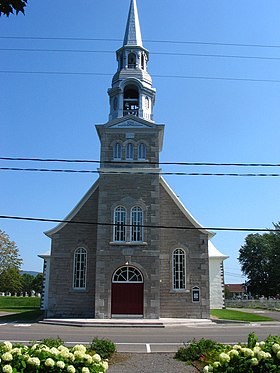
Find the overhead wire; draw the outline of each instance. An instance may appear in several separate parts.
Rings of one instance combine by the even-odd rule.
[[[190,230],[194,230],[217,231],[229,231],[252,232],[280,232],[280,228],[275,228],[271,229],[267,228],[246,228],[224,227],[208,227],[182,226],[160,225],[155,225],[141,224],[136,227],[145,228],[163,229]],[[42,218],[21,216],[5,215],[0,215],[0,219],[22,220],[29,221],[47,222],[56,223],[64,223],[84,225],[107,226],[115,226],[118,224],[102,222],[95,221],[79,221],[64,219],[56,219]],[[136,225],[126,224],[122,224],[122,226],[127,227],[133,227]]]
[[[228,173],[192,172],[173,172],[151,171],[120,170],[103,170],[85,170],[63,169],[58,169],[36,168],[31,168],[9,167],[0,167],[0,171],[11,171],[34,172],[42,172],[65,173],[85,173],[109,175],[162,175],[190,176],[211,176],[226,177],[224,176],[233,177],[280,177],[280,173]]]
[[[152,43],[176,44],[202,45],[225,46],[243,47],[264,48],[280,48],[280,45],[274,44],[263,44],[257,43],[259,44],[247,43],[237,43],[215,42],[196,41],[182,40],[162,40],[144,39],[143,42]],[[112,42],[120,42],[124,41],[120,38],[93,38],[71,37],[50,37],[28,36],[0,36],[0,39],[7,39],[30,40],[57,40],[62,41],[60,40],[71,41],[91,41]]]
[[[102,163],[107,164],[114,164],[118,163],[125,164],[135,164],[140,165],[138,164],[153,165],[171,165],[194,166],[223,166],[258,167],[280,167],[280,163],[232,163],[210,162],[163,162],[141,161],[122,161],[118,162],[114,161],[102,161]],[[52,158],[16,157],[0,157],[0,160],[11,161],[27,161],[44,162],[77,163],[101,163],[101,160],[79,159]]]
[[[253,56],[235,55],[216,54],[196,53],[161,52],[151,52],[150,55],[160,55],[177,56],[200,57],[224,58],[250,59],[263,60],[280,60],[280,57]],[[5,51],[28,52],[52,52],[83,53],[100,53],[113,54],[116,52],[112,50],[92,50],[70,49],[55,49],[21,48],[0,48],[0,51]]]

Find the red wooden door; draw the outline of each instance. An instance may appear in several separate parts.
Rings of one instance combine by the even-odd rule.
[[[111,309],[112,314],[135,315],[143,315],[143,283],[112,283],[112,311]]]

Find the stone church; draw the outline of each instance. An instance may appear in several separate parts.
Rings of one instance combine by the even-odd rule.
[[[143,47],[137,9],[135,0],[131,0],[123,46],[116,51],[118,65],[109,90],[109,121],[96,127],[101,146],[100,159],[99,178],[66,218],[67,222],[62,223],[45,233],[51,240],[51,252],[41,256],[44,260],[44,291],[42,303],[48,317],[76,317],[87,318],[138,317],[151,319],[163,317],[186,318],[208,318],[210,310],[210,280],[208,243],[213,234],[202,227],[191,215],[183,205],[161,175],[159,159],[163,141],[164,125],[155,122],[153,112],[156,92],[152,85],[152,80],[148,71],[149,51]],[[217,283],[214,293],[222,305],[223,293],[223,260],[227,257],[214,253],[219,258],[217,270],[212,276]]]

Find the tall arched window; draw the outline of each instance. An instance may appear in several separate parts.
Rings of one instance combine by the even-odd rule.
[[[86,280],[87,260],[87,252],[85,248],[77,248],[74,253],[74,269],[73,284],[73,288],[78,289],[85,289],[86,287]]]
[[[114,238],[113,240],[117,242],[124,242],[126,238],[126,225],[125,227],[126,221],[126,210],[124,207],[120,206],[119,206],[115,208],[114,213]]]
[[[131,208],[131,241],[134,242],[142,242],[143,240],[143,210],[138,206]]]
[[[184,250],[182,249],[176,249],[173,251],[172,258],[172,275],[173,289],[176,290],[184,290],[186,287],[186,255]]]
[[[113,159],[116,160],[121,160],[122,156],[122,144],[118,142],[116,143],[115,144],[113,150]]]
[[[146,145],[144,143],[140,143],[138,146],[138,159],[141,160],[145,160],[146,158]]]
[[[128,59],[128,68],[136,68],[136,57],[135,53],[131,52],[130,54],[129,52]]]
[[[134,158],[134,144],[129,142],[128,144],[127,142],[126,149],[126,159],[129,160],[133,160]]]

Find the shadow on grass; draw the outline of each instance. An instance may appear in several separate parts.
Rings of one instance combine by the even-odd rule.
[[[29,322],[33,323],[37,322],[42,319],[43,319],[44,313],[44,312],[38,309],[28,310],[24,310],[23,312],[16,308],[10,312],[15,312],[8,315],[7,314],[2,316],[0,316],[0,323],[5,322]],[[3,310],[4,312],[8,312],[7,310]]]

